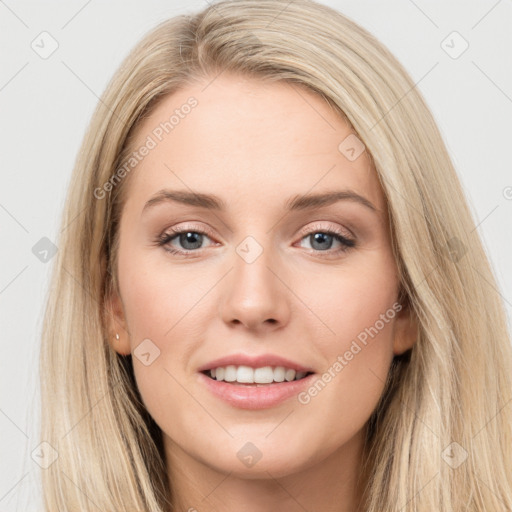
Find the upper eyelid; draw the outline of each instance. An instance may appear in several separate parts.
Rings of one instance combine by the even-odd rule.
[[[305,228],[299,232],[303,233],[305,236],[315,232],[319,232],[323,231],[325,232],[329,231],[340,232],[348,232],[346,237],[345,233],[341,234],[346,238],[350,238],[352,239],[356,237],[349,228],[345,227],[325,227],[321,225],[321,222],[328,222],[326,221],[312,221],[313,225],[306,229]]]

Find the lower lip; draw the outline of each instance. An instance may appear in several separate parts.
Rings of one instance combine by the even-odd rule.
[[[263,409],[275,406],[294,396],[298,395],[304,388],[310,385],[313,378],[316,377],[314,373],[300,380],[280,383],[265,384],[260,386],[252,385],[247,385],[215,380],[199,372],[199,378],[213,394],[235,407],[243,409]]]

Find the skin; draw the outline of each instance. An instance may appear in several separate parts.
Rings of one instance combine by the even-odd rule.
[[[353,131],[319,96],[302,87],[281,83],[268,84],[223,72],[218,78],[199,81],[166,98],[138,128],[133,147],[140,147],[153,130],[193,95],[199,104],[139,163],[130,178],[121,220],[118,275],[120,294],[111,297],[112,333],[119,332],[121,339],[111,343],[120,354],[131,354],[142,341],[149,338],[161,353],[148,367],[133,357],[137,385],[148,410],[162,430],[169,476],[178,510],[236,511],[242,503],[245,511],[356,511],[361,495],[357,485],[365,425],[380,398],[393,356],[412,348],[418,328],[407,308],[401,311],[307,404],[300,404],[296,396],[272,408],[254,411],[237,408],[212,395],[198,379],[197,367],[219,357],[238,352],[250,354],[274,353],[312,367],[319,376],[347,351],[355,338],[394,305],[398,297],[398,275],[392,251],[385,199],[366,151],[352,162],[337,147]],[[223,212],[165,201],[143,212],[144,205],[155,193],[164,188],[216,194],[226,202],[227,211]],[[306,211],[285,212],[285,202],[294,195],[349,189],[371,201],[376,211],[349,199]],[[189,231],[211,230],[193,247],[178,236],[166,245],[194,253],[189,258],[170,253],[156,243],[157,237],[174,225]],[[317,244],[310,235],[337,229],[357,244],[344,253],[337,239]],[[235,249],[249,235],[262,247],[263,253],[249,265]],[[255,465],[246,468],[236,454],[249,441],[263,454]]]

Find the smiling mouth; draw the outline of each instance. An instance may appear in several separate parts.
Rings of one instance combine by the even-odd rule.
[[[200,372],[213,380],[230,384],[249,386],[260,386],[298,381],[304,379],[315,372],[294,371],[296,370],[283,367],[272,367],[268,366],[259,368],[254,368],[242,365],[237,366],[233,365],[206,370]]]

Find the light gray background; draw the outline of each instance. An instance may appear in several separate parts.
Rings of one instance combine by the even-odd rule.
[[[55,240],[66,189],[84,131],[99,97],[115,69],[140,37],[165,18],[206,7],[206,0],[102,1],[0,1],[0,139],[2,143],[0,205],[2,260],[0,267],[1,346],[0,403],[0,511],[41,510],[38,488],[39,468],[30,456],[38,442],[38,418],[39,408],[37,364],[42,313],[50,266],[36,258],[31,249],[43,236]],[[509,150],[512,142],[512,0],[453,1],[401,0],[331,0],[322,2],[343,12],[377,36],[402,62],[425,97],[439,125],[477,219],[478,228],[492,261],[508,313],[512,318],[512,168]],[[42,31],[48,31],[60,46],[49,58],[43,60],[30,46]],[[440,45],[455,30],[470,44],[467,50],[455,60]],[[460,39],[451,35],[444,44],[452,47],[452,54],[462,48]]]

